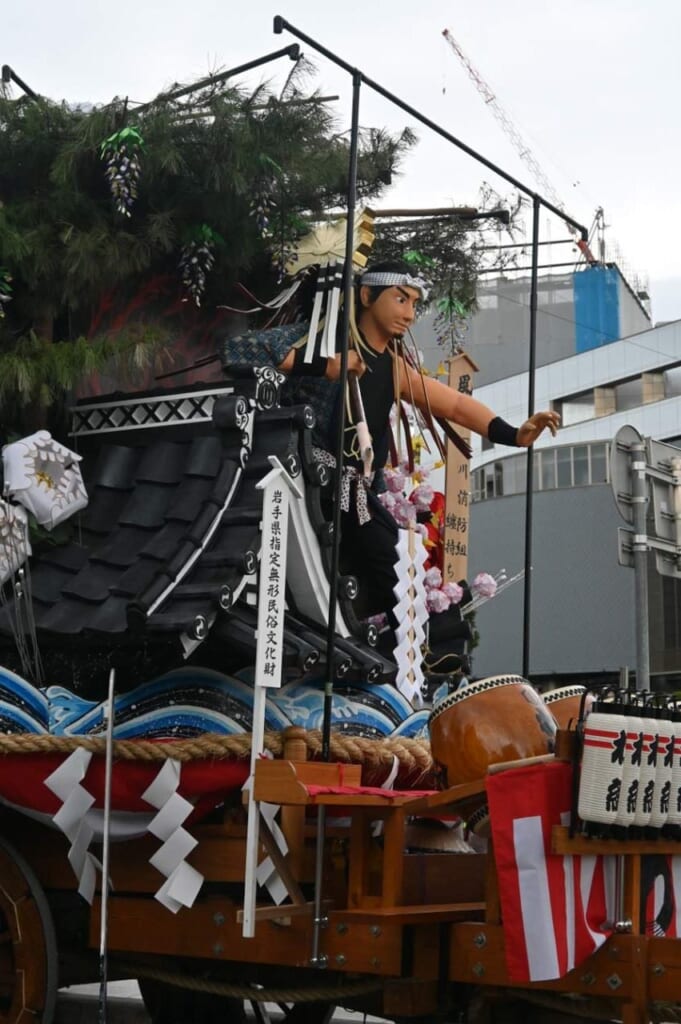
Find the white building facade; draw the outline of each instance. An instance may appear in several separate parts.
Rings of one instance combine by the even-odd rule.
[[[547,363],[537,369],[535,379],[535,409],[554,409],[562,414],[563,426],[557,437],[543,436],[534,448],[534,489],[530,677],[547,681],[615,677],[621,668],[635,666],[634,571],[618,565],[617,528],[623,524],[616,507],[609,482],[608,454],[611,440],[621,426],[631,424],[645,437],[681,444],[681,321],[677,321]],[[475,439],[472,467],[472,500],[469,555],[470,572],[506,570],[511,576],[523,566],[527,454]],[[520,582],[479,609],[477,625],[482,639],[473,656],[476,676],[520,670],[522,661],[523,594]],[[677,685],[681,677],[681,589],[675,580],[658,576],[652,567],[649,576],[651,672],[660,687]],[[520,372],[475,389],[476,396],[510,423],[520,424],[527,415],[528,372]],[[476,360],[481,358],[479,349],[471,351]]]

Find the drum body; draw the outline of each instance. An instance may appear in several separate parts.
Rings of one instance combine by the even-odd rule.
[[[450,694],[433,708],[429,721],[432,758],[438,770],[441,784],[446,787],[483,778],[491,764],[553,753],[557,723],[540,696],[525,678],[509,675],[492,677],[467,685]]]
[[[579,685],[573,685],[559,688],[543,693],[544,703],[548,706],[556,721],[557,727],[562,730],[574,729],[579,718],[580,707],[583,695],[586,691],[586,687]],[[585,713],[589,710],[592,699],[587,698],[585,706]]]

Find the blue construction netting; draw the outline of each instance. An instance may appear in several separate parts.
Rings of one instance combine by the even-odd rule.
[[[594,266],[574,274],[575,340],[575,352],[580,353],[620,339],[619,290],[620,278],[617,270],[610,267]]]

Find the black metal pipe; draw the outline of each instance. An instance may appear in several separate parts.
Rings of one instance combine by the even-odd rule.
[[[530,265],[517,267],[513,266],[484,268],[476,271],[476,275],[496,273],[507,274],[527,271],[528,270],[532,271],[533,267],[531,263]],[[541,270],[548,269],[554,269],[568,267],[575,268],[575,260],[563,262],[546,264],[539,265],[537,269]]]
[[[174,100],[225,80],[273,61],[283,56],[287,56],[292,60],[298,60],[300,56],[300,47],[296,44],[292,44],[259,58],[254,59],[243,64],[215,75],[209,76],[192,85],[180,88],[158,96],[153,100],[134,109],[135,113],[143,112],[157,103]]]
[[[331,560],[331,581],[327,630],[327,676],[325,682],[322,734],[322,759],[328,762],[330,755],[330,738],[333,692],[334,643],[336,631],[337,585],[339,577],[340,537],[340,504],[345,424],[345,402],[341,400],[338,404],[338,418],[335,451],[336,463],[334,486],[335,500],[333,506],[333,536]],[[359,134],[359,104],[362,79],[359,72],[353,71],[352,76],[352,102],[347,203],[347,220],[343,285],[343,304],[341,330],[341,349],[340,394],[345,396],[347,383],[351,293],[353,286],[353,269],[352,256],[354,245],[354,225],[356,201]]]
[[[527,247],[527,242],[521,243],[501,243],[494,245],[480,245],[471,247],[473,251],[488,251],[512,249],[523,249]],[[574,245],[575,241],[573,237],[562,239],[541,241],[537,242],[539,246],[549,246],[563,244],[570,244]]]
[[[285,29],[324,56],[353,75],[359,75],[362,82],[411,116],[454,145],[535,201],[536,192],[461,141],[432,120],[426,117],[395,95],[372,80],[312,38],[303,33],[281,16],[274,16],[274,32],[279,34]],[[543,198],[539,197],[540,204],[561,218],[564,222],[573,226],[581,235],[583,241],[588,241],[588,230],[558,207]]]
[[[8,83],[12,81],[22,89],[26,95],[33,99],[40,99],[40,96],[29,87],[16,73],[9,65],[2,65],[1,74],[2,83]]]
[[[527,478],[525,508],[524,600],[523,605],[523,640],[522,675],[528,679],[530,669],[532,546],[534,471],[534,462],[533,447],[527,450]],[[535,396],[536,345],[538,293],[538,257],[539,219],[541,204],[539,196],[535,194],[533,198],[532,253],[530,297],[530,312],[528,406],[528,418],[534,414]]]

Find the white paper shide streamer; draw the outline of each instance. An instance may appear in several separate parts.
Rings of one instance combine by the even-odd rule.
[[[4,584],[24,563],[31,554],[31,548],[28,538],[27,517],[23,508],[11,505],[0,499],[0,585]]]
[[[93,901],[97,870],[102,871],[102,865],[88,850],[95,832],[87,820],[87,814],[96,799],[81,785],[93,754],[83,748],[78,748],[45,780],[45,784],[63,803],[53,819],[54,823],[67,837],[71,843],[68,859],[79,883],[78,892],[89,904]]]
[[[41,430],[3,448],[3,459],[5,494],[31,512],[39,524],[50,530],[87,505],[88,499],[79,466],[81,457],[53,439],[48,431]]]
[[[397,601],[394,611],[398,624],[396,631],[397,644],[394,655],[398,668],[395,684],[400,692],[417,708],[423,707],[422,687],[424,680],[421,664],[422,660],[421,646],[425,641],[425,624],[428,618],[424,580],[427,552],[420,535],[411,527],[407,530],[400,530],[396,548],[398,559],[396,566],[398,581],[393,590]]]
[[[166,880],[154,896],[174,914],[183,906],[192,907],[203,882],[203,876],[184,859],[194,849],[198,842],[182,825],[194,809],[192,804],[177,792],[180,780],[181,763],[172,759],[167,759],[154,780],[142,795],[143,799],[159,810],[148,826],[149,831],[162,841],[163,845],[150,859],[150,864],[166,876]]]

